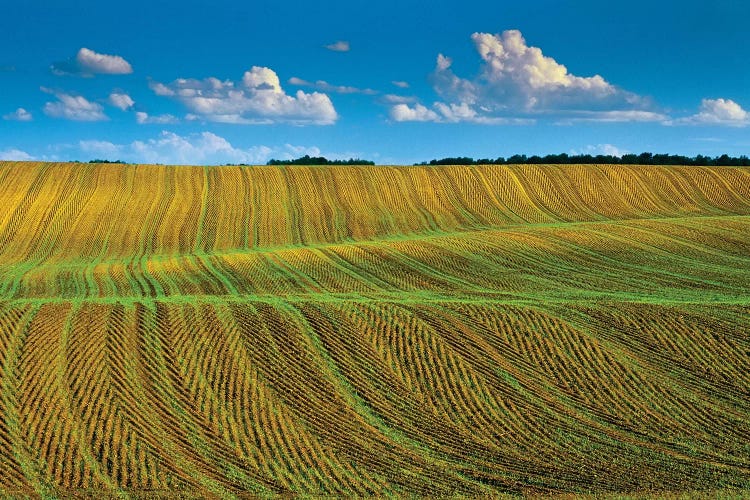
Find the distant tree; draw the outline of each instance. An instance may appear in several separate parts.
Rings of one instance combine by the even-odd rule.
[[[94,163],[115,164],[126,164],[128,163],[120,160],[113,160],[115,161],[100,159],[94,159],[87,162],[90,163]]]
[[[637,164],[638,162],[638,156],[634,154],[626,154],[620,157],[620,163],[623,164]]]
[[[521,155],[516,154],[508,158],[507,163],[508,164],[522,164],[527,163],[527,158],[525,154]]]
[[[710,158],[702,155],[697,155],[693,160],[692,165],[699,166],[706,166],[710,164]]]
[[[375,165],[375,161],[370,161],[357,158],[351,158],[347,160],[329,160],[324,157],[312,157],[308,155],[305,155],[299,158],[291,160],[282,160],[272,159],[267,162],[267,165]]]
[[[641,153],[638,157],[638,163],[641,164],[651,164],[652,162],[653,154],[649,152],[643,152],[645,153]]]
[[[470,157],[451,157],[415,163],[415,165],[463,165],[494,164],[498,165],[509,164],[614,164],[637,165],[673,165],[696,166],[750,166],[750,159],[746,154],[739,157],[731,157],[726,154],[713,158],[701,155],[690,157],[684,155],[666,154],[656,154],[645,152],[637,155],[630,153],[620,157],[601,154],[594,156],[586,154],[569,155],[565,153],[559,154],[548,154],[544,156],[534,155],[528,157],[524,154],[514,154],[508,158],[500,157],[493,161],[486,158],[475,160]]]
[[[431,165],[471,165],[476,163],[473,158],[467,157],[448,157],[437,160],[432,160],[428,163]]]
[[[726,154],[722,154],[721,156],[717,158],[717,164],[722,166],[731,165],[732,163],[730,157]]]

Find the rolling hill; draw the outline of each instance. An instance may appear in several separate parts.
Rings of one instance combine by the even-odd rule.
[[[233,496],[293,493],[316,495],[412,495],[585,494],[750,490],[750,168],[607,165],[218,167],[0,162],[0,491],[4,494],[168,494]]]

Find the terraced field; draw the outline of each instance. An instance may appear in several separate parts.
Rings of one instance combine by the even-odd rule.
[[[174,492],[203,496],[291,493],[322,495],[470,495],[692,491],[750,491],[750,169],[625,166],[328,167],[178,167],[0,162],[0,494],[150,494]]]

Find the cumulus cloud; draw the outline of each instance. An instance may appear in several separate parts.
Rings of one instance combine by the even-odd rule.
[[[290,84],[298,86],[311,87],[321,91],[345,94],[358,94],[373,95],[378,93],[375,90],[368,88],[363,89],[351,86],[344,86],[334,85],[322,80],[312,82],[295,77],[293,77],[288,80]]]
[[[500,116],[491,116],[485,115],[478,111],[472,106],[464,102],[459,104],[439,102],[435,102],[430,109],[419,103],[410,106],[405,103],[396,104],[390,108],[389,115],[391,119],[398,122],[413,121],[445,123],[451,123],[466,122],[491,125],[496,124],[512,124],[523,125],[535,123],[533,118],[508,118]]]
[[[336,41],[335,43],[329,44],[324,47],[329,50],[337,52],[346,52],[350,51],[350,43],[347,41]]]
[[[62,92],[41,87],[41,91],[54,95],[57,99],[57,101],[46,103],[43,109],[46,115],[57,118],[62,118],[77,121],[101,121],[109,119],[104,113],[101,105],[97,103],[89,101],[82,96],[77,96]]]
[[[301,125],[308,124],[325,125],[334,123],[339,117],[328,95],[318,92],[306,93],[300,90],[293,95],[286,94],[282,88],[277,74],[269,68],[254,66],[244,74],[241,82],[208,78],[203,80],[191,79],[179,79],[167,85],[156,82],[151,83],[152,90],[159,95],[170,97],[179,101],[189,110],[193,118],[216,122],[247,124],[289,123]]]
[[[468,121],[476,121],[481,118],[489,119],[484,117],[480,117],[475,109],[474,109],[466,103],[457,104],[451,103],[449,104],[438,102],[432,106],[438,111],[445,121],[451,122]]]
[[[178,118],[170,114],[154,115],[150,115],[145,112],[140,111],[135,113],[136,119],[137,124],[172,124],[180,122]]]
[[[389,114],[392,119],[399,122],[406,121],[440,121],[440,116],[434,111],[417,102],[413,107],[403,103],[399,103],[391,107]]]
[[[558,91],[564,89],[583,91],[596,97],[610,95],[616,92],[615,88],[598,75],[590,77],[581,77],[570,74],[564,65],[557,63],[552,57],[544,56],[540,48],[528,46],[520,31],[516,30],[509,30],[499,35],[484,33],[473,33],[472,38],[478,52],[485,63],[484,76],[489,82],[497,82],[510,79],[520,91],[530,94],[541,89]],[[532,101],[529,105],[535,105],[537,101]]]
[[[320,148],[313,146],[297,146],[289,144],[286,144],[282,147],[273,149],[269,148],[269,154],[275,155],[275,158],[281,160],[291,160],[306,155],[313,157],[318,157],[322,154]],[[337,155],[329,155],[329,157],[334,157]],[[268,159],[271,159],[270,155]]]
[[[156,95],[161,96],[166,96],[170,97],[175,95],[175,92],[164,84],[152,81],[149,81],[149,87]]]
[[[112,92],[109,96],[109,103],[114,106],[124,111],[128,110],[134,106],[135,102],[128,94],[121,92]]]
[[[97,140],[82,140],[76,146],[84,156],[110,160],[122,160],[135,163],[153,163],[199,165],[232,163],[265,164],[270,158],[291,159],[307,154],[311,156],[321,156],[321,151],[318,147],[298,146],[289,144],[273,147],[262,145],[245,148],[236,147],[224,138],[210,132],[182,135],[163,130],[157,137],[124,144],[117,144],[109,141]]]
[[[18,108],[16,111],[3,115],[3,120],[24,121],[31,121],[33,118],[32,114],[23,108]]]
[[[750,113],[742,108],[739,104],[730,99],[717,98],[719,99],[702,99],[698,113],[688,117],[677,120],[677,123],[684,124],[709,124],[741,127],[750,124]]]
[[[113,55],[101,54],[87,48],[81,48],[77,55],[76,60],[83,69],[92,73],[111,74],[129,74],[133,72],[132,67],[125,59],[117,55]]]
[[[434,115],[426,113],[411,113],[416,117],[432,116],[432,121],[469,121],[479,123],[507,123],[515,118],[527,119],[543,116],[573,116],[580,115],[580,119],[610,121],[638,121],[664,119],[664,115],[657,113],[648,99],[614,86],[599,75],[583,77],[572,74],[564,65],[545,55],[540,48],[529,46],[519,30],[508,30],[500,34],[474,33],[471,38],[482,61],[477,76],[471,79],[460,77],[453,72],[451,58],[442,54],[437,55],[435,70],[430,74],[430,82],[442,101],[433,104]],[[402,108],[391,110],[392,119],[401,116],[402,120],[411,115]]]
[[[614,145],[607,143],[603,144],[589,145],[580,150],[571,150],[571,155],[582,155],[586,154],[595,155],[609,155],[617,157],[621,157],[630,151],[622,149]]]
[[[404,81],[392,81],[391,83],[395,86],[403,89],[408,88],[410,86],[408,82]]]
[[[101,54],[84,47],[79,50],[75,59],[62,62],[54,63],[51,67],[52,72],[57,75],[76,75],[89,77],[98,74],[111,74],[116,75],[131,74],[133,71],[131,64],[122,57],[118,55]]]
[[[244,149],[235,147],[224,138],[210,132],[204,132],[187,136],[181,136],[171,132],[163,131],[159,137],[145,141],[136,141],[128,146],[129,154],[137,157],[139,162],[154,163],[181,164],[218,164],[231,163],[264,164],[272,157],[287,157],[290,150],[306,152],[302,154],[319,154],[320,150],[316,148],[296,148],[290,145],[286,145],[282,148],[274,148],[262,145]]]
[[[24,151],[13,148],[4,150],[0,150],[0,160],[11,161],[31,161],[36,159]]]

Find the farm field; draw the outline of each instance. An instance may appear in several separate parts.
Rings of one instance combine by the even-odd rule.
[[[220,497],[293,493],[327,495],[672,494],[721,491],[728,496],[750,494],[750,168],[569,165],[362,167],[184,167],[141,165],[0,162],[0,495],[122,494],[140,496],[174,493]]]

